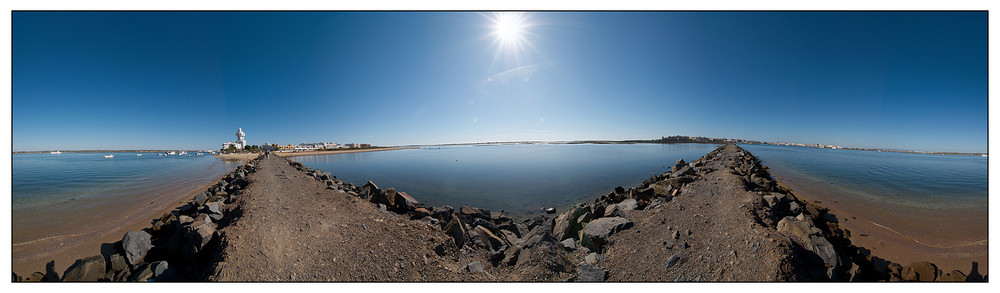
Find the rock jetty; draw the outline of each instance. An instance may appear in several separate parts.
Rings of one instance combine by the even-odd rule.
[[[153,221],[151,228],[128,232],[121,241],[102,247],[102,255],[80,259],[63,274],[62,281],[370,281],[393,282],[432,281],[564,281],[587,282],[618,281],[694,282],[707,281],[984,281],[978,272],[943,272],[931,263],[895,264],[872,255],[868,250],[851,245],[848,233],[838,227],[837,218],[819,205],[799,200],[792,191],[773,179],[757,158],[735,145],[729,143],[692,162],[676,161],[669,172],[653,176],[635,188],[618,187],[591,202],[578,204],[558,214],[543,214],[519,220],[504,212],[472,207],[430,206],[402,191],[368,182],[359,186],[278,156],[257,158],[238,168],[185,205]],[[36,273],[23,277],[14,275],[14,281],[47,280],[44,274]]]

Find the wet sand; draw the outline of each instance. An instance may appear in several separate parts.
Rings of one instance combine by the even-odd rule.
[[[252,153],[250,154],[219,154],[213,155],[216,157],[220,159],[227,160],[238,160],[244,162],[244,163],[249,161],[253,159],[262,154],[263,153]]]
[[[841,228],[850,231],[850,238],[854,245],[871,250],[873,256],[905,265],[918,261],[927,261],[935,264],[938,268],[947,272],[959,270],[967,274],[972,270],[972,262],[978,262],[978,272],[983,275],[988,275],[988,266],[987,209],[968,210],[954,209],[933,211],[924,209],[891,207],[863,201],[849,200],[833,191],[792,178],[782,176],[773,170],[769,170],[781,183],[794,191],[795,195],[804,201],[814,202],[820,201],[819,205],[830,209],[830,213],[837,216]]]
[[[182,205],[199,193],[222,178],[221,176],[196,187],[176,186],[161,192],[160,196],[153,198],[139,196],[133,197],[106,198],[76,201],[75,206],[79,208],[58,215],[31,213],[16,218],[14,222],[20,229],[12,230],[12,270],[19,275],[28,275],[34,272],[47,273],[47,263],[54,262],[51,269],[61,277],[64,271],[78,259],[100,254],[102,243],[112,243],[120,240],[127,231],[136,231],[151,226],[152,220]],[[45,223],[64,223],[58,226],[43,226]],[[116,205],[107,205],[106,201],[114,201]]]
[[[282,157],[310,156],[317,155],[323,155],[345,153],[355,153],[366,152],[385,151],[405,149],[413,149],[410,147],[392,147],[390,148],[384,148],[362,149],[341,150],[325,151],[318,151],[296,152],[278,152],[272,153]]]

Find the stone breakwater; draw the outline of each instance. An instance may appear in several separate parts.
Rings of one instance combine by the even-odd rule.
[[[153,227],[127,233],[121,241],[103,246],[101,255],[80,259],[63,274],[62,281],[172,281],[229,280],[261,269],[275,263],[308,268],[290,271],[287,277],[294,280],[485,281],[984,281],[977,272],[943,272],[927,261],[903,265],[885,261],[850,243],[849,232],[839,229],[836,217],[815,202],[800,201],[793,192],[773,179],[757,158],[735,145],[729,143],[690,163],[678,159],[669,172],[654,176],[633,188],[616,187],[609,194],[554,215],[541,215],[519,220],[503,212],[473,207],[427,206],[403,191],[381,187],[370,181],[360,186],[342,181],[335,176],[283,158],[268,158],[265,166],[263,156],[246,163],[185,205],[153,221]],[[299,241],[326,243],[362,239],[363,246],[335,247],[277,253],[254,250],[259,231],[278,231],[291,223],[274,223],[275,227],[246,227],[242,230],[223,229],[245,217],[243,203],[257,195],[276,195],[262,198],[264,206],[245,213],[269,213],[283,196],[247,177],[261,167],[285,165],[289,171],[267,170],[275,180],[293,182],[297,193],[315,194],[316,198],[350,199],[346,205],[366,211],[336,212],[336,207],[321,208],[319,212],[337,214],[308,219],[297,228],[282,232],[292,237],[318,228],[336,232],[302,235]],[[14,275],[14,281],[33,281],[48,278],[39,272],[24,278]],[[310,260],[297,255],[285,261],[287,253],[315,253]],[[263,274],[262,280],[285,280],[281,275]],[[292,201],[290,211],[306,209]],[[245,262],[236,256],[255,259],[260,254],[263,259]],[[234,259],[224,260],[228,246]],[[309,201],[316,207],[324,201]],[[256,188],[264,193],[245,192]]]
[[[242,193],[249,183],[245,178],[251,173],[256,171],[255,164],[262,158],[257,158],[238,167],[212,186],[197,195],[189,202],[153,220],[151,227],[125,233],[120,241],[102,244],[101,254],[76,260],[61,276],[51,273],[35,272],[23,277],[12,272],[12,282],[49,281],[82,282],[105,281],[126,281],[131,282],[203,280],[207,274],[212,273],[208,269],[216,256],[219,244],[217,229],[227,226],[239,210],[231,205]]]

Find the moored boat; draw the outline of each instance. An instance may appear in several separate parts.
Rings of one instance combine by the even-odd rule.
[[[104,158],[112,158],[115,156],[112,154],[110,155],[104,155]]]
[[[50,152],[50,154],[62,154],[62,152],[60,151],[53,151],[55,152]]]

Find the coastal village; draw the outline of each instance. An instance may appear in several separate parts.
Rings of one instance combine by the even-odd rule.
[[[237,129],[235,142],[224,142],[221,149],[225,153],[230,153],[243,152],[251,149],[259,151],[284,152],[293,152],[314,151],[327,150],[350,149],[356,149],[371,148],[372,144],[360,143],[347,143],[341,144],[329,142],[300,143],[296,145],[289,144],[265,143],[260,146],[249,145],[246,140],[246,134],[242,131],[242,127]]]

